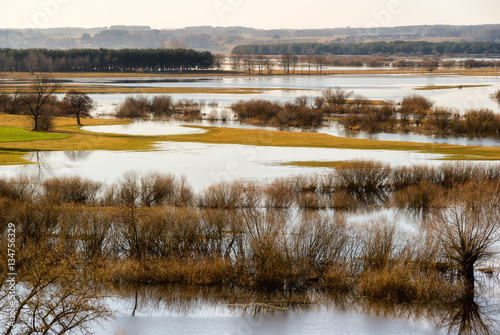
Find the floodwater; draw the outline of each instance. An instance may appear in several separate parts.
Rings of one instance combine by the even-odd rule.
[[[160,142],[150,151],[97,151],[37,152],[29,155],[29,159],[37,164],[22,166],[0,166],[0,176],[32,175],[45,178],[67,175],[77,175],[111,183],[128,170],[166,172],[185,177],[195,190],[199,191],[217,182],[237,179],[263,181],[286,176],[323,172],[325,169],[285,166],[281,164],[292,161],[333,161],[359,159],[372,159],[394,165],[441,164],[440,156],[420,153],[383,150],[365,150],[265,147],[192,143]],[[116,318],[100,324],[93,324],[91,331],[98,335],[121,333],[129,335],[190,334],[379,334],[447,334],[447,328],[438,326],[446,322],[425,315],[418,318],[401,313],[387,313],[357,306],[328,303],[320,300],[312,305],[290,308],[278,313],[247,313],[231,307],[222,301],[208,302],[203,299],[185,306],[178,302],[184,298],[148,297],[139,307],[135,316],[131,316],[134,303],[133,298],[117,294],[108,302],[116,312]],[[221,109],[241,99],[291,100],[301,95],[320,96],[323,89],[337,86],[364,95],[369,99],[400,100],[408,94],[417,93],[433,99],[437,105],[460,109],[473,108],[490,108],[499,113],[500,107],[488,96],[500,88],[500,77],[428,76],[390,76],[386,75],[354,76],[312,76],[301,76],[213,78],[182,80],[170,80],[166,82],[118,83],[108,79],[109,84],[139,87],[199,87],[203,88],[242,87],[260,89],[273,88],[262,93],[238,95],[228,94],[170,94],[175,100],[184,99],[215,101]],[[155,135],[201,133],[201,129],[183,127],[184,123],[174,122],[137,122],[130,125],[89,127],[83,129],[96,132],[142,135]],[[499,146],[498,140],[445,139],[416,135],[358,133],[356,136],[375,139],[494,146]],[[124,94],[95,94],[91,96],[99,106],[96,114],[108,114],[128,96]],[[493,85],[489,87],[426,91],[415,91],[414,88],[429,85]],[[335,136],[347,136],[334,126],[320,131]],[[382,214],[399,221],[406,221],[390,210],[383,210]],[[103,79],[89,78],[84,84],[102,84]],[[366,217],[367,213],[352,213],[349,218]],[[253,127],[231,123],[231,127]],[[218,126],[227,124],[204,124]]]
[[[193,128],[193,126],[224,127],[243,129],[255,129],[280,130],[275,127],[265,127],[246,124],[237,121],[219,122],[211,122],[207,120],[199,122],[165,121],[151,121],[137,120],[132,123],[124,125],[92,126],[81,127],[86,131],[106,133],[136,135],[165,135],[196,134],[206,132],[202,129]],[[331,122],[330,124],[314,132],[323,133],[338,137],[344,137],[368,139],[388,141],[401,141],[425,143],[435,143],[457,145],[500,147],[500,140],[489,138],[444,137],[421,135],[408,133],[404,134],[400,133],[384,133],[352,132],[344,130],[343,126],[336,122]],[[292,129],[288,131],[303,131],[299,129]]]
[[[291,335],[316,334],[349,335],[399,335],[410,334],[415,335],[446,334],[445,330],[441,330],[425,320],[405,320],[355,312],[332,309],[322,306],[316,306],[307,310],[290,312],[285,314],[269,315],[253,317],[249,317],[227,314],[216,310],[205,310],[198,313],[175,315],[148,313],[141,313],[134,316],[123,311],[132,308],[120,308],[121,312],[117,314],[115,320],[101,326],[95,326],[92,330],[95,335],[113,334],[109,329],[118,333],[123,330],[128,335],[192,334],[223,335],[255,334],[268,335],[286,334]]]
[[[197,101],[203,100],[208,102],[215,101],[221,106],[228,106],[236,101],[253,99],[290,100],[302,95],[313,96],[320,96],[322,90],[339,86],[344,89],[353,91],[373,100],[391,100],[400,101],[405,96],[412,94],[419,94],[434,100],[436,105],[463,110],[474,108],[489,108],[500,113],[499,105],[490,96],[500,88],[500,69],[498,76],[481,77],[477,76],[443,76],[431,75],[427,76],[415,75],[334,75],[325,76],[309,75],[305,76],[239,77],[213,78],[190,78],[189,80],[177,78],[169,78],[165,81],[155,82],[150,77],[131,83],[119,78],[111,79],[88,78],[84,79],[74,79],[76,84],[110,84],[128,87],[162,87],[177,88],[181,87],[198,88],[247,88],[265,90],[261,93],[252,94],[186,93],[178,93],[170,94],[175,100],[184,99],[191,99]],[[111,113],[114,106],[125,99],[126,94],[92,94],[91,97],[100,105],[99,112],[106,113]],[[443,86],[473,85],[489,85],[481,87],[457,89],[423,90],[415,90],[415,88],[427,86]]]
[[[127,171],[134,170],[140,172],[157,171],[186,177],[196,191],[216,183],[240,179],[256,181],[268,180],[280,177],[324,171],[325,169],[287,166],[281,164],[292,161],[332,161],[361,159],[371,159],[388,163],[394,166],[416,164],[440,164],[440,161],[432,161],[442,156],[413,152],[381,150],[358,150],[290,147],[267,147],[236,145],[223,145],[192,143],[160,142],[156,146],[156,150],[148,151],[90,151],[68,152],[40,152],[31,154],[29,159],[39,164],[16,166],[0,166],[0,174],[4,176],[33,175],[44,179],[64,175],[76,175],[102,181],[113,181]]]
[[[210,335],[229,334],[297,335],[308,334],[399,335],[403,334],[422,335],[439,335],[460,333],[457,329],[468,325],[483,333],[498,333],[500,327],[494,320],[498,320],[497,300],[493,299],[484,300],[481,294],[460,304],[432,306],[418,305],[414,306],[373,304],[361,299],[351,299],[340,295],[334,296],[319,292],[302,293],[302,300],[292,293],[288,296],[278,296],[274,294],[261,294],[235,289],[227,289],[184,287],[172,285],[159,287],[151,286],[115,287],[111,292],[112,298],[108,299],[108,305],[117,312],[115,319],[93,324],[90,330],[97,335],[113,334],[142,335],[176,334],[206,334]]]

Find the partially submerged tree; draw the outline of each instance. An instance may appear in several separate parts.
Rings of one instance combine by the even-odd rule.
[[[53,99],[53,96],[59,87],[60,86],[47,76],[43,76],[37,78],[29,87],[26,91],[22,90],[18,92],[19,98],[26,106],[30,117],[32,118],[34,131],[47,130],[50,128],[50,121],[52,113],[51,109],[47,107]]]
[[[402,123],[407,123],[412,115],[416,125],[419,126],[422,122],[425,117],[427,112],[431,109],[434,104],[433,101],[423,96],[415,94],[411,94],[411,95],[404,97],[401,103],[401,106],[399,111],[401,118]]]
[[[439,213],[433,225],[435,236],[442,248],[444,255],[452,264],[456,266],[466,285],[468,291],[473,292],[475,279],[474,274],[474,267],[478,264],[494,255],[493,245],[500,241],[500,198],[498,194],[498,185],[485,182],[478,182],[457,187],[456,191],[447,196],[448,200],[443,209]]]
[[[81,117],[89,117],[91,112],[94,108],[94,104],[92,99],[84,93],[73,90],[70,90],[65,96],[62,101],[61,106],[62,111],[66,114],[75,115],[77,120],[77,124],[81,126]]]
[[[329,88],[323,92],[323,96],[327,104],[332,112],[339,113],[344,113],[344,107],[348,100],[355,93],[352,91],[348,91],[339,87],[335,87],[334,89]]]
[[[429,60],[425,60],[422,62],[422,66],[426,69],[425,70],[429,72],[429,74],[433,74],[431,73],[438,68],[439,64],[439,62],[435,60],[431,59],[427,59]]]

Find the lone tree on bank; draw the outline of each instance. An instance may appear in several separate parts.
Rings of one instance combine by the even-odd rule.
[[[50,128],[50,122],[45,122],[51,119],[50,118],[52,113],[47,107],[52,97],[59,87],[60,86],[47,76],[43,76],[37,78],[29,87],[26,91],[22,90],[18,92],[19,98],[27,106],[28,115],[32,118],[34,131],[47,130]]]
[[[81,126],[81,117],[89,117],[91,112],[94,108],[94,103],[92,99],[87,95],[81,92],[70,90],[65,96],[62,101],[61,106],[61,110],[66,114],[71,115],[75,115],[77,120],[77,124]]]

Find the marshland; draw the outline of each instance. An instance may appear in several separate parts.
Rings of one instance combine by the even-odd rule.
[[[340,323],[357,333],[374,334],[373,325],[380,325],[380,333],[496,333],[500,318],[497,311],[500,171],[498,81],[496,76],[448,75],[434,74],[282,75],[261,76],[257,74],[151,77],[59,77],[32,76],[25,82],[3,83],[0,125],[0,207],[2,231],[7,232],[12,222],[16,231],[16,263],[20,284],[18,329],[43,329],[48,322],[61,332],[70,319],[80,332],[86,327],[91,333],[160,333],[167,324],[177,332],[189,333],[209,322],[214,333],[245,331],[272,333],[285,324],[290,333],[323,332]],[[32,103],[22,95],[44,80],[55,87],[47,103],[51,118],[40,117],[40,131],[33,131]],[[80,124],[67,106],[72,93],[93,100],[89,109],[81,114]],[[74,307],[69,315],[62,313],[68,304]],[[3,249],[2,260],[10,255]],[[2,268],[4,283],[8,273]]]

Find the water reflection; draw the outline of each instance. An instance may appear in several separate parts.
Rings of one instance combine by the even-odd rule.
[[[346,294],[311,291],[306,293],[280,292],[263,294],[235,288],[226,288],[171,286],[116,286],[109,288],[109,293],[114,296],[113,307],[119,311],[118,322],[105,324],[101,327],[95,327],[96,334],[104,334],[100,329],[118,329],[125,326],[128,334],[136,334],[134,330],[151,322],[157,323],[157,327],[149,326],[141,328],[142,334],[163,334],[158,324],[168,325],[179,334],[188,334],[199,321],[204,323],[203,333],[216,334],[222,330],[232,333],[244,324],[252,333],[267,334],[298,334],[306,332],[320,334],[446,334],[493,334],[500,331],[495,315],[486,304],[479,304],[474,295],[465,295],[453,303],[405,304],[392,304],[376,302]]]
[[[480,306],[476,300],[473,294],[466,294],[450,308],[445,315],[442,322],[442,326],[447,329],[449,333],[456,332],[459,334],[468,335],[468,334],[475,335],[489,335],[497,332],[498,331],[493,332],[493,326],[499,324],[491,317],[490,317],[486,311],[486,306]]]
[[[180,176],[184,175],[196,191],[200,190],[221,181],[248,180],[268,181],[281,177],[324,171],[320,168],[298,167],[280,164],[292,161],[332,161],[362,159],[371,159],[389,163],[394,166],[422,163],[437,165],[443,162],[429,159],[440,159],[441,155],[398,151],[307,148],[281,147],[261,147],[241,145],[218,145],[212,144],[163,142],[156,145],[156,150],[148,151],[94,151],[87,157],[79,156],[82,160],[74,161],[64,152],[40,152],[32,154],[29,159],[39,164],[19,166],[0,166],[0,172],[5,176],[32,175],[44,177],[76,175],[100,181],[111,181],[130,169],[143,173],[150,171],[167,172]]]
[[[184,122],[175,120],[167,121],[144,121],[140,120],[126,125],[98,126],[88,126],[81,128],[86,131],[118,134],[137,135],[168,135],[191,134],[203,133],[205,130],[184,126],[198,126],[221,127],[244,129],[248,129],[281,130],[275,127],[251,125],[232,120],[225,122],[220,121]],[[354,132],[345,130],[341,124],[333,121],[318,130],[313,131],[339,137],[369,139],[387,141],[400,141],[424,143],[433,143],[457,145],[483,146],[490,147],[500,147],[500,140],[491,138],[442,137],[407,133],[370,133],[362,131],[358,131]],[[299,129],[287,129],[287,131],[304,131]],[[228,111],[226,109],[220,108],[220,110]]]
[[[92,154],[92,151],[68,151],[64,152],[65,156],[72,162],[75,162],[84,161],[88,159],[89,159]]]

